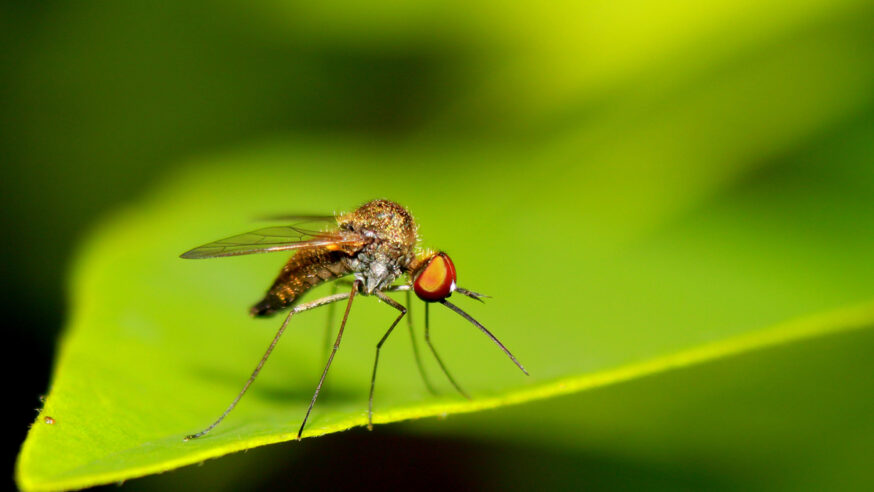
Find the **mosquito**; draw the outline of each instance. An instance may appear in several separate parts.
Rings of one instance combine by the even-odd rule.
[[[431,342],[428,311],[429,304],[439,303],[465,318],[493,341],[525,375],[529,374],[511,352],[484,326],[448,299],[454,292],[480,301],[487,296],[457,286],[455,266],[447,253],[418,249],[417,226],[412,216],[403,206],[391,201],[379,199],[368,202],[352,212],[333,216],[285,216],[278,219],[301,222],[323,222],[331,225],[320,231],[303,229],[295,225],[264,228],[206,244],[182,254],[181,258],[198,259],[283,251],[294,251],[263,298],[251,308],[250,314],[255,317],[266,317],[288,308],[289,312],[251,375],[235,398],[217,420],[201,431],[184,437],[186,441],[203,436],[220,424],[239,402],[256,378],[295,314],[346,300],[346,306],[339,330],[297,435],[300,439],[342,339],[355,295],[375,296],[399,313],[377,344],[370,385],[367,429],[373,429],[373,397],[380,350],[397,325],[408,312],[412,292],[425,303],[425,339],[440,368],[455,389],[465,398],[471,399],[451,375]],[[333,281],[337,286],[343,283],[352,288],[346,293],[336,293],[305,303],[297,303],[307,291],[321,284]],[[409,316],[408,320],[417,365],[428,389],[434,392],[422,366],[412,329],[412,322]],[[386,292],[407,292],[407,307],[389,297]],[[395,284],[404,275],[407,282]],[[352,276],[351,284],[345,279]]]

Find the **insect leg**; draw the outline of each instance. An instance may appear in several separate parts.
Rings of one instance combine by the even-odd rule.
[[[425,338],[434,356],[444,373],[455,388],[461,395],[470,400],[471,398],[458,384],[449,372],[437,352],[430,339],[429,322],[429,303],[425,303]]]
[[[373,399],[376,375],[380,351],[381,348],[395,327],[401,319],[407,313],[407,309],[403,306],[387,296],[378,290],[374,292],[380,299],[401,312],[400,313],[377,344],[376,349],[376,353],[370,387],[368,410],[368,429],[372,431],[372,415]]]
[[[215,427],[226,417],[237,404],[256,378],[263,366],[275,347],[293,315],[305,311],[327,304],[333,303],[350,297],[350,294],[343,293],[329,296],[304,304],[299,305],[291,309],[274,337],[267,350],[257,365],[255,369],[239,393],[229,406],[214,423],[205,429],[197,433],[186,436],[184,439],[186,441],[200,437],[212,430]]]
[[[410,290],[406,290],[406,294],[408,317],[407,315],[409,332],[412,344],[414,357],[420,374],[425,385],[430,394],[437,396],[437,392],[432,385],[425,371],[420,355],[413,325],[413,314],[410,312],[412,303],[411,292]]]
[[[439,301],[441,303],[466,319],[476,326],[484,333],[495,343],[499,346],[504,353],[514,362],[525,375],[529,375],[528,373],[511,352],[490,332],[481,324],[465,312],[453,304],[444,299]]]
[[[408,316],[407,315],[409,329],[413,351],[417,366],[424,383],[428,391],[433,395],[437,395],[438,393],[431,382],[426,373],[422,362],[415,335],[413,324],[413,317],[410,312],[412,304],[411,291],[412,293],[411,285],[403,284],[399,285],[395,285],[383,290],[383,292],[398,292],[402,291],[406,292]]]
[[[297,435],[297,439],[300,440],[302,433],[312,409],[321,389],[333,359],[339,347],[348,317],[355,294],[360,288],[361,282],[357,280],[353,283],[351,291],[348,295],[348,301],[338,334],[324,370],[317,386]]]
[[[327,358],[331,347],[332,329],[335,317],[336,309],[336,304],[332,303],[328,308],[327,321],[324,332],[323,353],[323,361]],[[331,286],[331,293],[333,296],[337,292],[339,285],[339,281],[334,281]]]

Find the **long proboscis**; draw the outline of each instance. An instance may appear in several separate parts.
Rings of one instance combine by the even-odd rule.
[[[527,371],[511,352],[487,329],[480,323],[460,308],[444,299],[439,301],[442,304],[462,316],[477,327],[490,338],[493,342],[497,344],[500,348],[517,366],[525,375],[530,375]]]

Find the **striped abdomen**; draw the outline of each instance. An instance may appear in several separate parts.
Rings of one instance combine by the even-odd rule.
[[[341,277],[351,273],[346,260],[350,257],[347,253],[340,251],[329,251],[323,248],[315,248],[301,250],[291,257],[284,267],[263,299],[251,308],[250,312],[251,316],[268,316],[293,304],[296,299],[312,288],[321,283]]]

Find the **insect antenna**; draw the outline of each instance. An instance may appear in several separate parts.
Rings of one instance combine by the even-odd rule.
[[[481,298],[490,298],[490,296],[465,289],[464,288],[456,287],[454,291],[481,302],[485,302]]]
[[[490,332],[480,323],[468,314],[458,307],[444,299],[437,301],[450,309],[454,311],[469,321],[476,326],[501,348],[501,349],[519,368],[524,374],[529,375],[529,374],[521,364],[511,352]]]

